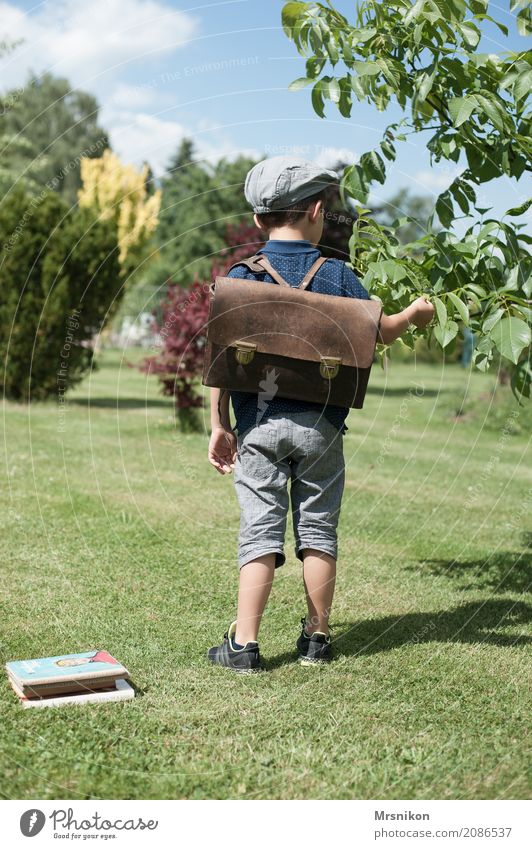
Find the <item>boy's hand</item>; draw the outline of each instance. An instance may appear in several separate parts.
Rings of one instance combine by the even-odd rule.
[[[236,458],[237,444],[235,435],[232,431],[227,430],[220,426],[213,428],[209,442],[208,453],[208,460],[216,469],[221,474],[229,474],[233,471]]]
[[[410,321],[418,328],[423,328],[427,326],[433,318],[435,311],[434,306],[427,300],[427,296],[423,295],[412,302],[408,308]]]

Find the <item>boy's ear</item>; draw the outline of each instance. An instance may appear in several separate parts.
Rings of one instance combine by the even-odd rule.
[[[264,232],[266,232],[264,227],[256,213],[254,213],[253,218],[256,227],[260,230]]]
[[[317,220],[323,208],[323,201],[320,199],[315,202],[308,210],[309,219],[313,224]]]

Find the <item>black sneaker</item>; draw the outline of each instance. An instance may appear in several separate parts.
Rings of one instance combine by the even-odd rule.
[[[301,634],[297,641],[296,645],[299,655],[299,661],[302,666],[312,666],[331,662],[331,641],[329,636],[321,632],[315,632],[309,637],[305,630],[306,620],[304,617],[301,621],[302,629]]]
[[[241,674],[251,674],[261,671],[261,666],[259,648],[258,643],[254,641],[249,642],[241,649],[236,649],[232,646],[236,630],[236,621],[230,625],[228,631],[224,635],[224,639],[221,645],[210,648],[207,653],[207,657],[213,664],[223,666]]]

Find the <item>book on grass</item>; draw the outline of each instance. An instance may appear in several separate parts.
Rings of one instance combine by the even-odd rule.
[[[105,650],[90,650],[86,652],[9,662],[5,665],[10,682],[24,697],[33,698],[79,693],[86,694],[114,686],[116,680],[130,677],[128,670]]]
[[[130,683],[124,679],[117,679],[112,685],[98,690],[92,691],[72,693],[68,693],[61,695],[50,695],[30,698],[26,696],[19,690],[13,680],[11,680],[11,686],[19,698],[21,705],[25,708],[53,706],[58,706],[66,704],[85,704],[95,702],[124,701],[134,698],[135,692]]]

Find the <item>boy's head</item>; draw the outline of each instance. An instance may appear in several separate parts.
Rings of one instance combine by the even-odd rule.
[[[255,224],[270,236],[288,238],[306,238],[314,244],[319,242],[323,228],[323,208],[327,187],[339,180],[336,173],[320,167],[315,163],[295,157],[280,156],[264,160],[255,165],[247,175],[244,190],[246,199],[253,208]]]

